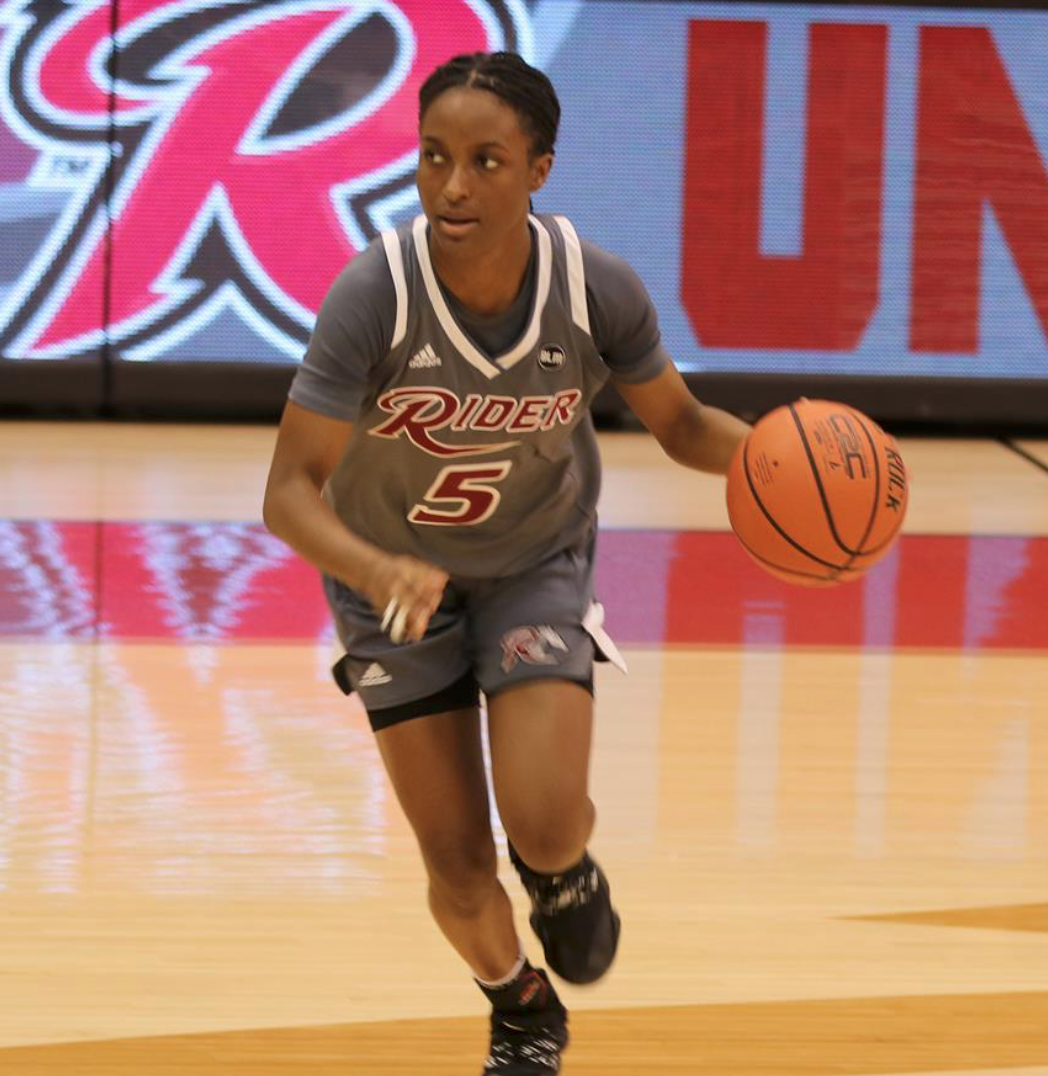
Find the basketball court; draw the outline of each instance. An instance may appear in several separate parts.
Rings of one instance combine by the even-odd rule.
[[[722,482],[676,468],[641,434],[602,434],[606,473],[598,580],[610,627],[632,667],[629,677],[600,668],[593,791],[599,814],[593,849],[607,870],[625,926],[616,967],[598,987],[562,990],[574,1031],[564,1076],[1048,1075],[1048,441],[901,439],[912,482],[907,528],[892,554],[862,581],[822,592],[792,587],[760,572],[727,531]],[[421,860],[385,778],[362,710],[337,692],[327,671],[336,653],[317,579],[260,525],[262,490],[275,430],[265,427],[149,426],[0,423],[0,914],[5,928],[0,990],[0,1073],[22,1076],[477,1076],[487,1043],[485,1002],[428,917]],[[523,895],[507,866],[503,870],[526,932]]]

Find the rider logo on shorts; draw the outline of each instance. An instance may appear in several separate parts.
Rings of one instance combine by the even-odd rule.
[[[542,665],[557,664],[559,659],[548,648],[566,652],[568,648],[558,633],[549,626],[524,626],[513,629],[505,634],[501,641],[503,651],[502,668],[505,673],[509,673],[521,660],[527,664]]]
[[[541,368],[545,370],[553,370],[562,367],[565,361],[565,353],[563,349],[556,345],[544,345],[541,349],[538,356],[538,363]]]

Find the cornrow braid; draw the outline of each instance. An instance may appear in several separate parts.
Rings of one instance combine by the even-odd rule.
[[[518,54],[504,51],[491,53],[478,52],[456,56],[434,70],[422,85],[419,92],[419,117],[420,123],[431,103],[446,90],[459,87],[479,88],[495,94],[516,111],[531,142],[532,155],[552,154],[559,126],[560,106],[554,87],[546,75],[523,60]]]

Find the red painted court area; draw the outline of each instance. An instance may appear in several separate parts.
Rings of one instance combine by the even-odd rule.
[[[860,581],[825,590],[800,588],[776,581],[751,563],[732,534],[718,532],[611,530],[600,534],[597,583],[612,635],[622,644],[662,644],[1048,650],[1048,538],[1008,536],[904,536],[890,556]],[[244,523],[66,523],[46,521],[1,521],[0,526],[0,635],[8,638],[145,640],[154,639],[217,643],[239,640],[306,641],[330,636],[330,623],[316,572],[259,525]]]

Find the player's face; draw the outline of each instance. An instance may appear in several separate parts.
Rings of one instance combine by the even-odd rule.
[[[552,155],[532,155],[530,142],[515,110],[489,91],[456,87],[441,94],[425,112],[420,128],[420,150],[417,184],[424,212],[431,225],[432,241],[448,254],[477,254],[494,251],[524,234],[530,196],[544,184],[552,162]]]

